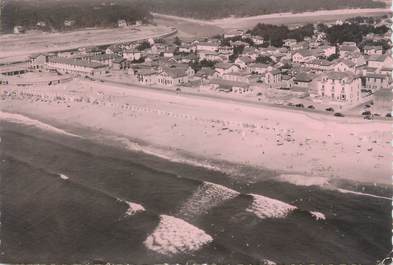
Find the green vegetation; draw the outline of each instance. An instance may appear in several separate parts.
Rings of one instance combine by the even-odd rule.
[[[342,25],[335,25],[329,28],[327,28],[325,32],[327,36],[327,40],[332,44],[347,42],[356,42],[354,43],[359,44],[363,41],[363,37],[370,33],[380,34],[384,34],[390,29],[386,26],[380,26],[376,27],[371,25],[365,24],[344,24]]]
[[[111,1],[107,0],[95,0],[85,1],[71,0],[65,1],[43,0],[16,0],[3,2],[3,7],[1,20],[2,32],[12,32],[14,26],[23,26],[28,29],[33,29],[37,27],[37,22],[43,21],[46,25],[40,28],[48,31],[60,31],[68,29],[73,29],[87,27],[111,27],[116,26],[119,19],[125,19],[129,24],[139,20],[145,22],[150,19],[151,15],[143,4],[140,4],[139,0],[115,0]],[[65,27],[64,22],[66,19],[74,22],[72,26]]]
[[[257,35],[263,37],[265,41],[269,41],[273,46],[280,47],[282,46],[285,39],[295,39],[298,41],[303,41],[306,36],[311,37],[314,32],[314,27],[312,24],[308,24],[299,28],[291,30],[286,26],[283,25],[279,26],[267,24],[263,24],[259,23],[249,32],[253,35]]]

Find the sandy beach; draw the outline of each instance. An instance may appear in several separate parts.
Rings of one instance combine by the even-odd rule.
[[[2,118],[7,118],[6,112],[22,114],[73,133],[82,133],[78,129],[87,129],[97,133],[93,134],[102,140],[111,139],[130,149],[139,149],[173,158],[196,157],[200,162],[215,166],[215,161],[227,162],[235,164],[269,169],[284,173],[303,175],[308,182],[315,177],[318,181],[322,178],[333,178],[348,179],[365,182],[391,184],[391,143],[390,121],[367,121],[355,118],[337,118],[318,114],[237,103],[230,101],[204,98],[139,88],[130,88],[89,81],[76,80],[62,85],[51,87],[32,87],[28,88],[2,87],[0,91]],[[92,135],[82,135],[88,138]],[[134,139],[140,144],[135,144]]]
[[[286,25],[308,23],[318,23],[335,21],[340,19],[344,20],[351,17],[358,16],[379,16],[392,12],[391,9],[385,8],[368,9],[364,8],[365,9],[348,9],[328,10],[324,10],[296,13],[292,13],[288,12],[284,13],[278,13],[254,16],[246,17],[232,17],[209,20],[202,20],[155,13],[152,13],[155,18],[163,20],[172,21],[174,24],[182,22],[195,24],[196,26],[201,25],[218,27],[228,31],[235,29],[248,29],[254,27],[257,23],[274,24],[282,24]]]

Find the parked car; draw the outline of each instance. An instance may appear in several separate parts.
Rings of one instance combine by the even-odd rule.
[[[391,118],[392,116],[392,114],[391,113],[387,113],[385,117]]]
[[[374,118],[370,115],[366,115],[365,117],[364,115],[364,119],[368,120],[372,120]]]
[[[304,108],[304,105],[302,104],[296,104],[295,106],[298,108]]]
[[[364,116],[368,116],[371,115],[371,112],[369,111],[365,111],[361,114]]]
[[[334,109],[331,107],[330,107],[325,110],[329,112],[334,112]]]
[[[334,114],[334,116],[339,117],[343,117],[345,116],[341,113],[338,112]]]
[[[306,108],[310,109],[314,109],[316,108],[312,105],[310,105]]]

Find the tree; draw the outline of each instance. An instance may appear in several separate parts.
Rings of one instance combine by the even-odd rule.
[[[333,54],[328,57],[327,58],[328,61],[332,61],[338,59],[339,57],[339,55],[335,53],[336,54]]]
[[[261,55],[260,55],[256,58],[256,62],[258,63],[269,64],[273,63],[273,61],[270,57]]]
[[[183,43],[182,42],[178,36],[176,36],[174,40],[174,44],[178,46],[179,46]]]
[[[151,48],[151,44],[147,41],[143,41],[140,45],[137,46],[137,48],[140,52],[141,51]]]

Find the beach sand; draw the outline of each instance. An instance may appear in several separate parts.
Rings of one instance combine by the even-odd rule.
[[[36,87],[24,88],[2,87],[0,91],[1,96],[1,111],[21,114],[56,126],[75,134],[78,128],[91,130],[105,139],[112,139],[131,149],[155,150],[154,153],[172,157],[176,156],[189,155],[211,163],[218,161],[294,174],[299,174],[307,177],[349,179],[363,182],[391,184],[391,127],[389,121],[368,121],[357,118],[340,118],[324,115],[234,102],[225,100],[211,99],[140,88],[130,88],[89,81],[75,80],[66,84],[50,87]],[[126,139],[136,139],[142,145],[136,145]],[[259,179],[257,175],[251,177]],[[12,96],[11,91],[16,91]]]

